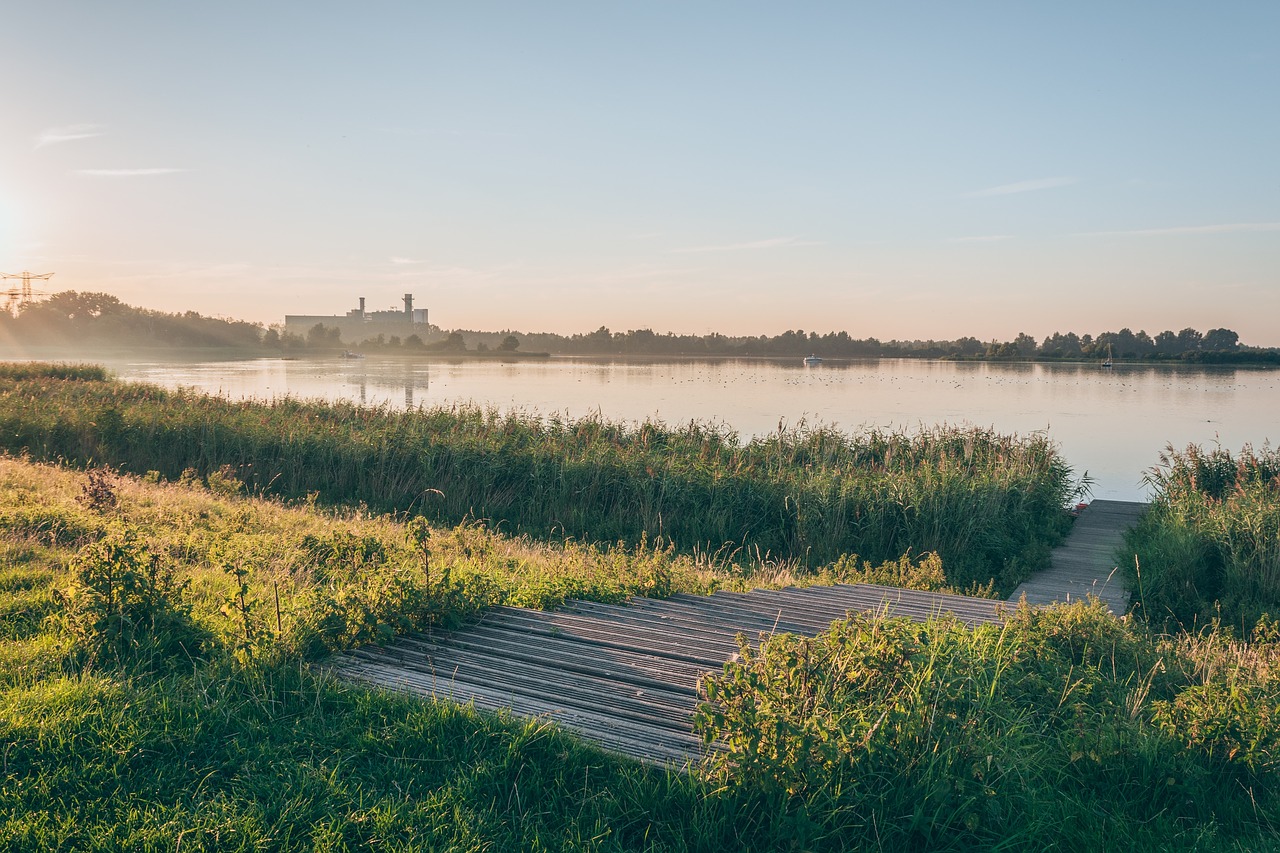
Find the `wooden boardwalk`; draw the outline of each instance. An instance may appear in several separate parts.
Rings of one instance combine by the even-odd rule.
[[[691,719],[697,703],[697,682],[703,674],[720,669],[738,650],[736,635],[740,633],[754,641],[764,634],[784,631],[813,637],[850,612],[878,612],[921,619],[949,612],[970,625],[1000,621],[1004,602],[859,584],[695,596],[682,593],[665,600],[635,599],[625,606],[572,602],[553,612],[503,607],[489,612],[472,627],[441,636],[405,636],[385,646],[370,646],[334,657],[331,667],[344,677],[419,695],[470,703],[484,710],[508,710],[520,716],[545,717],[605,747],[648,762],[684,764],[702,757],[705,749],[692,732]]]
[[[497,607],[467,629],[440,635],[409,635],[384,646],[370,646],[333,657],[330,667],[343,677],[422,696],[468,703],[489,711],[507,710],[522,717],[544,717],[608,749],[651,763],[684,765],[705,755],[705,748],[691,730],[699,678],[720,668],[738,652],[738,633],[756,643],[762,635],[787,632],[813,637],[850,612],[877,612],[920,620],[948,612],[970,625],[1000,622],[1009,605],[1000,601],[858,584],[694,596],[682,593],[665,600],[635,599],[622,606],[573,601],[553,612]],[[1113,501],[1094,501],[1076,522],[1067,542],[1053,552],[1052,566],[1021,585],[1009,601],[1015,604],[1024,596],[1033,606],[1099,595],[1117,615],[1124,612],[1130,597],[1113,565],[1125,529],[1137,519],[1146,505]]]
[[[1124,573],[1116,564],[1116,552],[1123,543],[1125,531],[1135,524],[1146,509],[1148,504],[1107,500],[1094,500],[1081,514],[1066,541],[1052,552],[1050,569],[1035,574],[1015,590],[1009,601],[1016,605],[1024,595],[1031,606],[1082,600],[1088,595],[1095,595],[1104,602],[1113,614],[1122,615],[1127,611],[1131,593],[1125,584]]]

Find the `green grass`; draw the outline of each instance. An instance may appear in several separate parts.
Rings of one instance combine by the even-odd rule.
[[[841,652],[806,669],[808,681],[751,677],[756,658],[742,659],[743,685],[788,711],[796,728],[853,726],[843,750],[780,751],[806,760],[751,766],[736,749],[719,764],[682,775],[605,754],[546,725],[339,684],[303,658],[399,630],[454,620],[498,601],[546,606],[572,594],[613,601],[625,596],[792,583],[796,565],[679,554],[664,546],[623,549],[509,536],[474,525],[416,530],[401,518],[221,493],[206,486],[106,477],[11,458],[0,461],[0,850],[744,850],[951,849],[1262,849],[1276,837],[1274,718],[1261,715],[1277,705],[1275,645],[1232,643],[1216,635],[1159,643],[1134,626],[1079,607],[999,632],[872,620],[820,641]],[[800,579],[890,580],[934,589],[946,580],[936,556],[873,567],[849,557]],[[185,616],[206,639],[197,658],[152,641],[147,632],[181,623],[146,620],[156,609]],[[106,613],[132,619],[116,654],[95,654],[85,624]],[[133,597],[98,598],[84,611],[67,604],[99,583],[105,570],[134,572]],[[859,677],[830,687],[841,702],[821,704],[796,687],[822,683],[850,651]],[[750,742],[749,728],[725,716],[721,729],[730,745]],[[174,574],[157,601],[145,585],[152,565]],[[775,664],[791,639],[765,649],[766,673],[795,671]],[[891,719],[861,752],[858,738],[887,708]],[[242,581],[253,642],[242,643]],[[879,633],[887,642],[863,644],[855,631]],[[119,638],[120,621],[97,628]],[[419,544],[428,543],[429,577]]]
[[[679,427],[650,422],[633,427],[593,418],[574,420],[460,407],[406,411],[301,401],[245,402],[106,380],[95,368],[0,366],[0,447],[41,460],[108,465],[173,481],[187,477],[299,500],[311,495],[325,504],[364,505],[377,512],[410,512],[450,526],[469,519],[540,539],[636,544],[661,538],[685,553],[731,553],[738,549],[807,566],[821,566],[853,552],[877,564],[909,551],[941,554],[951,583],[961,588],[995,582],[996,590],[1009,591],[1043,562],[1068,525],[1063,508],[1073,497],[1069,468],[1044,436],[1012,437],[984,429],[941,427],[910,434],[875,431],[852,435],[833,428],[803,426],[745,442],[725,428],[693,423]]]
[[[1132,849],[1151,845],[1153,837],[1169,849],[1218,845],[1243,836],[1275,841],[1280,819],[1280,642],[1237,644],[1214,635],[1160,641],[1131,620],[1120,621],[1099,603],[1020,611],[1004,625],[969,629],[950,619],[919,624],[902,619],[852,618],[813,640],[787,635],[768,638],[757,652],[744,645],[739,658],[703,684],[714,704],[705,706],[698,722],[706,737],[728,745],[711,772],[727,787],[767,792],[792,816],[805,845],[835,848],[846,838],[879,836],[889,849]]]
[[[1181,452],[1169,447],[1149,478],[1156,491],[1150,510],[1127,538],[1123,564],[1131,569],[1131,586],[1138,591],[1136,607],[1150,620],[1171,627],[1223,623],[1246,635],[1263,615],[1280,616],[1280,453],[1267,447],[1259,450],[1246,446],[1237,455],[1218,447],[1207,451],[1193,444]]]

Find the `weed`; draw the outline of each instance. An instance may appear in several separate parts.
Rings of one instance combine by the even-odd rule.
[[[182,600],[187,584],[177,581],[173,568],[157,555],[151,554],[133,529],[116,522],[101,539],[81,550],[71,562],[72,583],[55,594],[61,609],[56,621],[73,639],[88,665],[103,661],[119,665],[145,656],[163,661],[178,655],[193,658],[200,654],[207,637],[190,619],[190,612]]]

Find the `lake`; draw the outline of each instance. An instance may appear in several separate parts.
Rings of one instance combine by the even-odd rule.
[[[907,360],[875,360],[804,365],[802,361],[726,360],[688,361],[558,358],[505,363],[489,360],[446,362],[372,356],[364,359],[320,358],[177,363],[134,359],[105,361],[122,379],[198,389],[231,397],[268,399],[284,395],[399,407],[468,402],[546,414],[587,415],[634,422],[653,417],[674,425],[692,420],[724,423],[746,437],[776,431],[780,424],[823,423],[854,431],[862,427],[915,428],[944,423],[989,426],[1003,432],[1045,431],[1058,445],[1078,476],[1088,472],[1094,497],[1137,501],[1148,497],[1142,479],[1166,445],[1220,444],[1236,452],[1247,441],[1257,446],[1280,437],[1280,371],[1244,368],[1120,364],[1109,370],[1094,364],[1008,363]]]

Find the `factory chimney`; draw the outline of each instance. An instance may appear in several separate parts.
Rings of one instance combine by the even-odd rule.
[[[359,316],[362,320],[365,317],[366,303],[365,297],[359,297]]]
[[[411,293],[407,293],[403,296],[405,307],[405,315],[408,320],[412,321],[413,315],[413,296]]]

